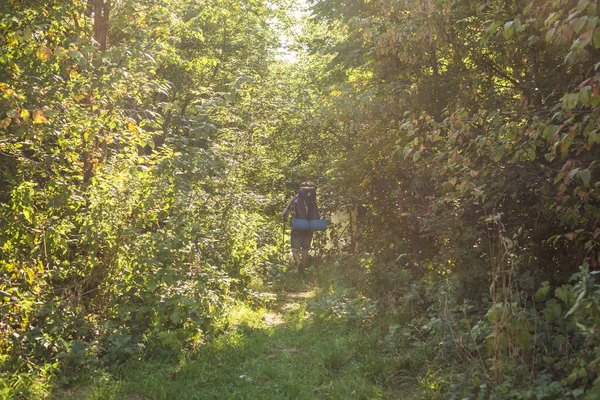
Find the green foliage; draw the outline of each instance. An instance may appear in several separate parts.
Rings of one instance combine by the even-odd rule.
[[[311,51],[304,59],[313,64],[316,87],[311,97],[315,105],[302,125],[313,132],[303,167],[317,176],[328,206],[335,210],[348,207],[358,212],[352,247],[371,261],[355,268],[350,261],[348,275],[339,277],[358,292],[376,300],[383,310],[403,316],[395,325],[411,324],[419,329],[407,332],[417,340],[437,340],[443,344],[436,355],[448,360],[458,356],[476,371],[477,383],[471,369],[447,380],[445,375],[433,380],[446,389],[456,387],[456,397],[500,398],[533,397],[538,393],[541,398],[594,396],[595,366],[589,353],[596,353],[595,339],[576,326],[576,314],[593,290],[571,285],[569,278],[578,265],[587,265],[592,272],[599,265],[598,242],[597,122],[599,115],[597,48],[597,2],[485,3],[434,2],[425,6],[418,2],[347,3],[329,0],[312,2],[312,16],[303,39]],[[598,318],[591,310],[586,316],[591,334]],[[562,361],[550,368],[543,356]],[[349,249],[333,246],[332,252]],[[595,308],[590,299],[587,310]]]
[[[332,0],[312,1],[301,32],[293,27],[292,6],[286,1],[72,1],[28,2],[12,0],[0,6],[0,350],[4,392],[42,398],[53,379],[66,386],[92,371],[112,371],[135,359],[175,358],[220,330],[219,319],[237,297],[253,304],[269,303],[259,293],[273,281],[286,280],[281,262],[281,229],[275,217],[300,180],[316,182],[324,216],[346,211],[351,216],[316,239],[319,256],[333,255],[339,267],[321,275],[332,289],[315,309],[328,322],[352,320],[354,329],[373,329],[401,370],[414,369],[422,354],[448,364],[460,359],[467,365],[446,374],[430,366],[418,372],[423,397],[442,392],[457,398],[592,398],[598,388],[597,285],[600,227],[598,164],[600,105],[598,1],[486,2],[347,2]],[[336,341],[321,365],[333,376],[353,362],[340,351],[349,344]],[[370,377],[401,386],[392,369],[373,364]],[[292,63],[275,58],[282,35],[296,54]],[[43,378],[38,387],[30,382],[38,370]],[[375,314],[390,320],[378,328]],[[406,359],[393,353],[409,346]]]
[[[215,322],[236,297],[247,297],[250,282],[258,287],[279,261],[280,243],[276,224],[263,210],[279,202],[265,186],[275,169],[258,169],[269,143],[254,144],[275,126],[262,116],[268,108],[255,107],[257,87],[270,76],[278,34],[264,19],[281,18],[287,6],[255,2],[106,2],[110,27],[104,38],[95,25],[102,19],[97,8],[85,1],[55,1],[48,3],[10,1],[0,7],[0,252],[0,352],[3,358],[2,378],[9,382],[8,395],[41,398],[27,376],[39,373],[41,386],[57,383],[68,386],[97,370],[114,371],[130,359],[174,358],[184,348],[201,342],[216,329]],[[249,127],[244,121],[257,120]],[[256,153],[247,151],[256,144]]]

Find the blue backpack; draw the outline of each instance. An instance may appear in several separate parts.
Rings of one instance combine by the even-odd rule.
[[[292,221],[292,230],[301,231],[306,231],[310,230],[315,231],[324,231],[327,227],[327,221],[323,219],[320,219],[320,216],[316,200],[316,189],[313,187],[301,187],[300,189],[295,207],[295,217]]]

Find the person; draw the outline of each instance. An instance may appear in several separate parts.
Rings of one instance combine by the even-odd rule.
[[[308,260],[308,256],[313,236],[313,230],[300,231],[292,229],[290,237],[293,258],[298,268],[298,274],[303,276]],[[303,189],[311,186],[309,184],[303,183],[300,187],[299,193],[292,198],[282,213],[282,218],[285,222],[289,214],[293,213],[295,218],[308,219],[306,211],[302,212],[302,206],[306,207],[300,197]]]

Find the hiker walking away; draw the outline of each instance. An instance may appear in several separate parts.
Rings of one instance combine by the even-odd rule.
[[[298,267],[298,271],[299,275],[303,275],[308,259],[308,254],[311,244],[313,236],[313,231],[309,226],[309,221],[319,219],[319,213],[316,201],[316,189],[312,186],[308,184],[301,184],[297,195],[292,198],[282,214],[284,222],[290,213],[294,212],[294,219],[292,220],[291,241],[292,254],[295,262]]]

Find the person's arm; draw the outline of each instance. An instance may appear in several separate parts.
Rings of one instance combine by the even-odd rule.
[[[293,209],[294,204],[297,196],[294,196],[290,201],[287,206],[284,210],[282,214],[282,219],[286,220],[285,219],[290,213]]]

